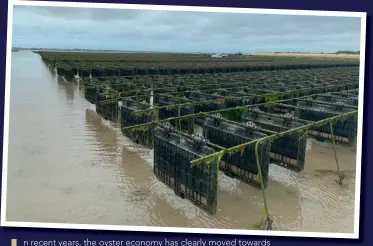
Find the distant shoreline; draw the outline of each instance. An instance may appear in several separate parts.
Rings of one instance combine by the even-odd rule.
[[[152,51],[133,51],[113,50],[84,50],[64,49],[35,49],[23,48],[19,48],[19,50],[41,52],[62,52],[81,53],[155,53],[166,54],[164,53],[173,54],[205,54],[207,53],[189,52],[191,53],[183,52],[172,52]]]
[[[330,53],[300,53],[280,52],[260,52],[256,53],[250,53],[250,55],[260,55],[279,56],[301,56],[320,57],[325,57],[344,58],[358,58],[361,56],[358,54],[344,54],[338,53],[340,54]]]
[[[208,54],[210,53],[194,52],[172,52],[150,51],[134,51],[112,50],[89,50],[67,49],[42,49],[20,48],[12,48],[18,51],[27,50],[25,51],[44,52],[60,52],[83,53],[104,53],[111,54],[109,53],[117,54],[122,53],[120,54],[131,53],[142,53],[171,54]],[[305,53],[299,52],[251,52],[249,53],[243,53],[243,55],[247,55],[270,56],[288,56],[317,57],[340,58],[353,58],[357,59],[361,56],[359,54],[327,53],[313,53],[303,52]]]

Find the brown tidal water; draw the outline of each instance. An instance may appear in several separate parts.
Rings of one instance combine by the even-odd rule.
[[[152,167],[153,151],[137,145],[121,134],[118,124],[108,122],[96,114],[94,105],[87,102],[77,83],[64,82],[56,78],[42,62],[38,55],[28,51],[12,52],[12,69],[10,107],[7,201],[6,221],[10,221],[120,225],[141,225],[152,226],[245,229],[261,221],[263,214],[263,204],[260,190],[219,173],[218,209],[216,214],[212,216],[204,212],[187,201],[175,196],[174,192],[154,177]],[[332,146],[309,139],[306,167],[302,173],[295,173],[274,165],[270,165],[270,179],[266,194],[275,229],[280,230],[323,232],[353,232],[354,216],[356,148],[338,146],[338,152],[341,168],[346,177],[342,187],[336,184],[336,167]]]

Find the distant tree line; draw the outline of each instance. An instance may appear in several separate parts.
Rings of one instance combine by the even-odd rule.
[[[360,51],[352,51],[346,50],[348,51],[338,51],[334,53],[336,54],[360,54]]]

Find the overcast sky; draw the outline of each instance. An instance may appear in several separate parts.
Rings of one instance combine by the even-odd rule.
[[[360,50],[360,18],[352,17],[331,17],[249,14],[162,11],[72,8],[21,6],[14,6],[13,33],[13,46],[22,47],[67,48],[104,49],[139,51],[206,52],[271,52],[275,51],[312,52],[334,52],[340,50]]]

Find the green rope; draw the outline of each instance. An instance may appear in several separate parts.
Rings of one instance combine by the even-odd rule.
[[[220,162],[225,152],[226,151],[222,150],[218,153],[217,160],[217,188],[218,186],[218,176],[219,172]]]
[[[352,111],[339,115],[328,118],[299,127],[291,129],[275,134],[270,135],[259,139],[253,140],[249,142],[245,143],[235,146],[229,148],[225,150],[227,154],[228,153],[232,153],[237,152],[243,147],[257,142],[268,141],[272,141],[286,135],[292,134],[296,132],[300,132],[311,129],[312,128],[318,126],[322,126],[333,120],[337,120],[343,117],[350,117],[358,113],[357,109],[356,111]],[[213,154],[208,155],[191,161],[191,164],[195,164],[203,162],[208,159],[213,158],[217,155],[217,153],[213,153]],[[130,128],[134,128],[132,127],[127,127]]]
[[[320,87],[315,88],[307,88],[296,90],[292,90],[285,92],[280,92],[282,93],[277,92],[273,93],[273,92],[260,95],[256,96],[244,96],[236,97],[238,96],[229,97],[225,97],[222,101],[235,100],[252,99],[257,97],[266,99],[266,103],[257,104],[256,106],[260,106],[268,104],[273,104],[274,102],[287,101],[291,100],[294,98],[289,99],[279,100],[280,98],[285,96],[286,95],[290,95],[297,91],[303,91],[301,92],[313,89],[312,90],[322,87]],[[216,100],[208,100],[204,101],[196,101],[178,104],[163,106],[159,107],[162,108],[166,108],[170,109],[175,108],[181,106],[189,105],[196,106],[206,105],[212,103],[216,103]],[[239,106],[232,108],[227,108],[219,110],[216,110],[216,112],[228,112],[232,110],[235,110],[243,108],[250,108],[254,106],[255,105],[247,105],[243,106]],[[333,85],[335,86],[328,86],[331,87],[335,88],[339,88],[342,86],[340,85],[336,85],[338,86]],[[147,110],[148,109],[139,111],[139,113],[145,111],[149,111]],[[304,96],[300,98],[305,98],[310,96]]]
[[[257,143],[256,141],[255,147],[256,163],[258,171],[259,179],[260,182],[263,199],[264,205],[264,216],[266,219],[264,223],[264,225],[262,220],[262,223],[263,229],[268,230],[272,230],[272,220],[270,219],[267,202],[265,194],[264,186],[261,168],[259,160],[258,148],[260,141],[258,141]]]
[[[329,123],[331,135],[333,146],[335,158],[336,161],[338,174],[339,180],[336,180],[337,183],[341,185],[342,185],[342,182],[344,178],[345,177],[341,174],[339,164],[336,150],[335,139],[333,131],[333,126],[332,121],[333,120],[329,121]]]
[[[159,110],[158,106],[154,105],[153,109],[154,111],[154,118],[155,122],[158,122],[159,120]]]
[[[216,159],[217,161],[216,177],[216,189],[218,189],[219,181],[219,171],[220,163],[221,159],[225,152],[226,151],[222,150],[220,151],[219,151]]]

